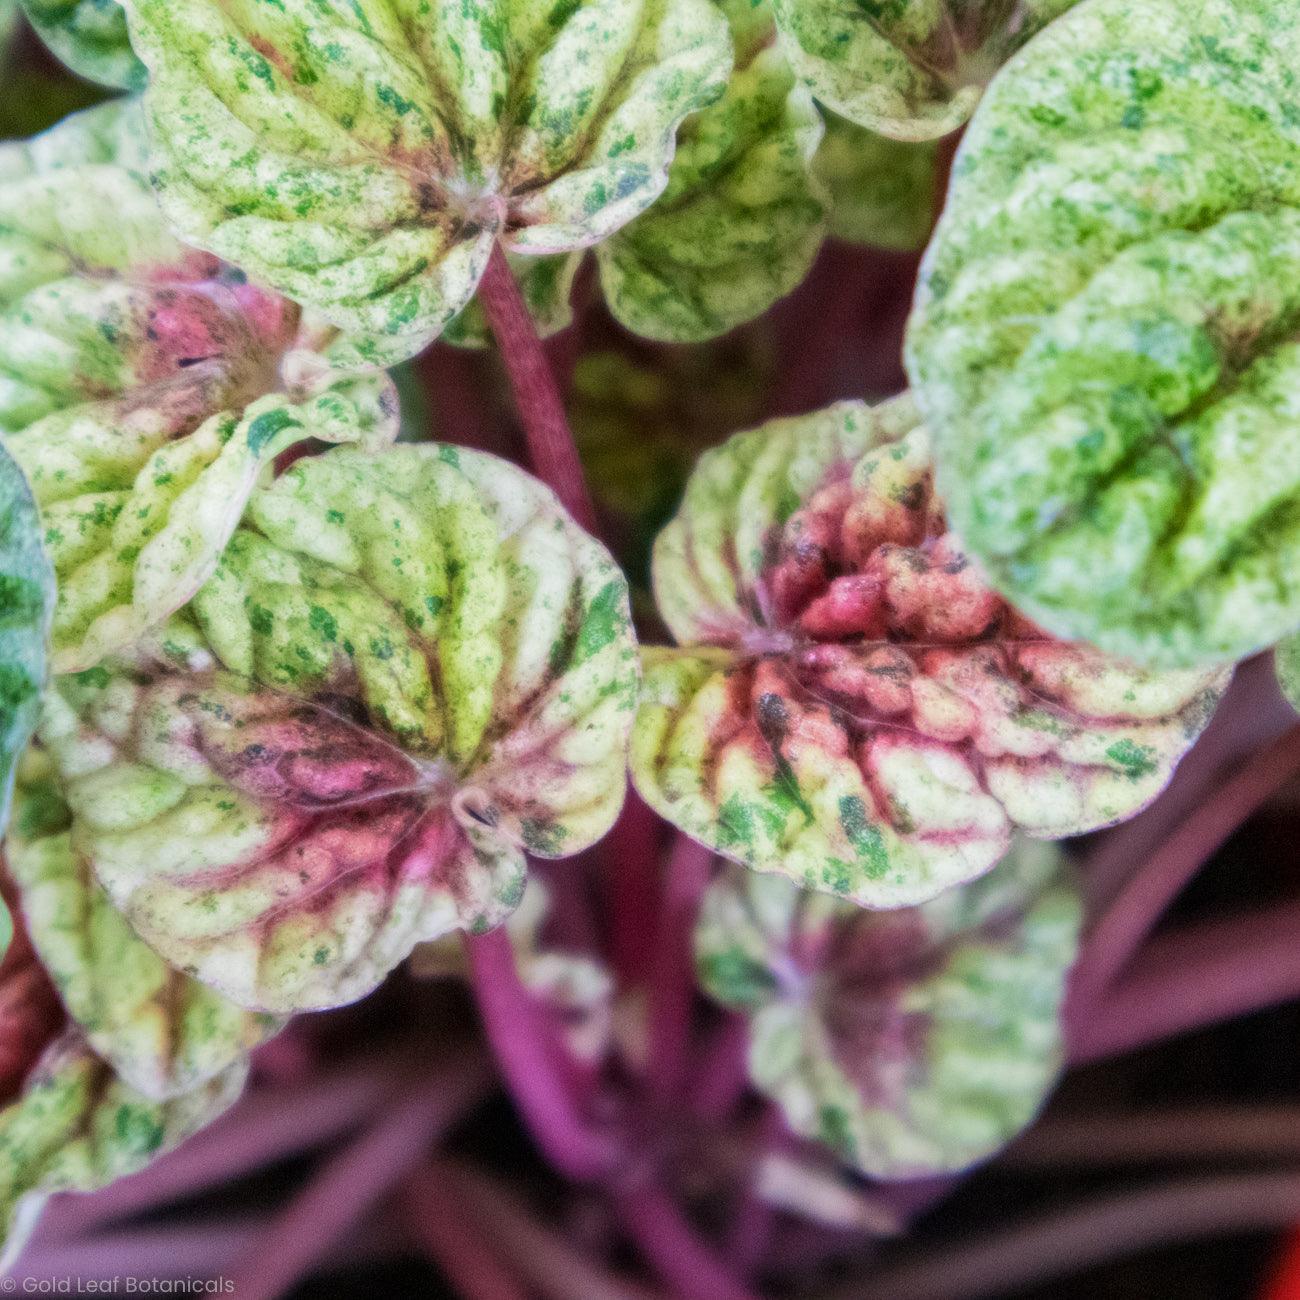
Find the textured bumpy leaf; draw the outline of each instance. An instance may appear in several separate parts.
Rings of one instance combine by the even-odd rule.
[[[766,7],[739,0],[733,20],[736,66],[723,98],[683,124],[667,188],[654,206],[597,247],[603,292],[614,316],[635,333],[664,341],[696,341],[713,337],[759,315],[802,281],[822,243],[828,203],[809,166],[822,135],[822,120],[807,90],[797,82],[780,52],[765,45],[771,33]]]
[[[566,517],[552,494],[521,471],[490,456],[427,444],[370,455],[344,448],[302,461],[251,497],[246,517],[212,578],[167,631],[161,657],[65,677],[48,697],[40,736],[58,766],[73,814],[72,843],[138,934],[166,960],[248,1008],[276,1012],[339,1004],[365,994],[418,943],[459,928],[483,929],[502,920],[520,900],[526,851],[562,857],[587,847],[609,829],[623,797],[625,745],[638,686],[625,583],[605,551]]]
[[[1284,694],[1293,707],[1300,711],[1300,634],[1288,638],[1277,645],[1274,652],[1278,680]]]
[[[830,233],[839,239],[896,251],[911,252],[924,246],[931,231],[936,200],[937,149],[933,144],[900,142],[858,126],[830,112],[825,113],[825,134],[814,160],[813,169],[830,194]]]
[[[23,474],[0,442],[0,834],[7,823],[15,765],[36,724],[46,673],[46,644],[54,602],[54,575],[41,543],[39,514]]]
[[[92,1048],[111,1065],[123,1082],[148,1097],[163,1101],[191,1092],[226,1070],[281,1027],[276,1019],[244,1011],[163,961],[135,935],[94,878],[87,858],[72,845],[70,813],[51,777],[49,759],[35,749],[28,754],[19,783],[13,829],[6,842],[6,856],[31,942],[71,1017]]]
[[[880,914],[800,889],[783,880],[730,869],[707,892],[696,932],[697,965],[704,987],[720,1002],[750,1017],[749,1071],[759,1089],[777,1101],[794,1131],[829,1144],[843,1159],[875,1178],[908,1178],[963,1168],[993,1153],[1030,1122],[1054,1082],[1062,1061],[1060,1011],[1066,978],[1075,957],[1082,910],[1054,846],[1019,840],[1004,862],[985,878],[921,907]]]
[[[123,1083],[73,1030],[50,1046],[26,1081],[20,1094],[0,1112],[0,1222],[7,1236],[50,1194],[69,1191],[89,1192],[138,1171],[218,1117],[240,1096],[247,1073],[247,1062],[240,1061],[198,1089],[166,1101],[152,1100]]]
[[[963,144],[944,217],[928,255],[907,353],[918,401],[934,431],[954,525],[998,586],[1047,628],[1152,662],[1183,664],[1232,659],[1271,644],[1300,625],[1300,422],[1294,399],[1300,352],[1294,338],[1300,302],[1300,17],[1286,0],[1156,0],[1141,5],[1095,0],[1055,23],[998,79]]]
[[[145,70],[131,49],[124,12],[117,0],[22,0],[24,10],[33,27],[56,56],[77,74],[106,86],[129,89],[141,89],[147,78]]]
[[[114,105],[85,114],[30,145],[11,147],[0,165],[0,280],[0,430],[35,491],[59,585],[51,661],[56,672],[78,671],[137,642],[188,600],[213,570],[255,484],[280,450],[310,437],[379,446],[397,435],[397,402],[387,377],[338,375],[311,348],[314,336],[296,307],[207,256],[184,249],[171,236],[139,165],[142,129],[137,108]]]
[[[471,299],[495,237],[511,251],[540,254],[574,251],[602,240],[648,206],[664,188],[677,122],[718,96],[730,66],[725,20],[708,0],[583,0],[547,10],[515,0],[468,6],[444,0],[371,0],[325,5],[309,0],[233,5],[212,0],[129,0],[133,38],[152,74],[149,94],[159,179],[166,206],[186,236],[313,308],[354,335],[356,352],[370,360],[396,360],[420,350]]]
[[[609,970],[595,957],[551,941],[545,930],[552,907],[551,895],[536,873],[532,873],[522,903],[506,922],[521,980],[532,995],[546,1005],[562,1027],[567,1048],[577,1059],[594,1064],[600,1061],[610,1047],[613,1024],[614,980]],[[457,935],[416,947],[408,967],[417,978],[467,978],[464,944]]]
[[[700,460],[679,513],[655,544],[654,580],[658,609],[681,648],[646,650],[646,682],[633,740],[633,775],[643,798],[687,833],[742,863],[875,908],[916,904],[988,870],[1006,850],[1013,827],[1047,839],[1079,833],[1129,817],[1156,795],[1207,719],[1229,675],[1223,671],[1146,671],[1041,633],[987,588],[946,525],[934,493],[928,437],[907,396],[874,409],[852,402],[741,434]]]
[[[1024,42],[1073,5],[1077,0],[773,0],[785,54],[817,98],[855,123],[906,142],[935,139],[965,123],[992,75]]]

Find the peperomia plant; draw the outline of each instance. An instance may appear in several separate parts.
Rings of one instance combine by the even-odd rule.
[[[46,1197],[132,1173],[221,1114],[260,1066],[306,1038],[302,1017],[368,998],[437,1034],[456,1013],[445,980],[467,980],[520,1116],[557,1172],[602,1191],[622,1229],[674,1294],[745,1300],[764,1267],[773,1204],[825,1223],[894,1224],[888,1182],[959,1172],[994,1155],[1032,1121],[1170,892],[1170,857],[1080,872],[1067,840],[1131,819],[1157,798],[1214,713],[1242,656],[1274,644],[1281,687],[1299,701],[1295,360],[1300,17],[1290,0],[898,0],[20,0],[29,28],[78,76],[124,94],[0,151],[0,893],[14,917],[0,969],[0,1228],[12,1260]],[[917,283],[903,366],[882,322],[863,324],[867,272]],[[689,1218],[695,1196],[735,1211],[724,1241]],[[521,466],[502,395],[510,397],[535,475]],[[452,1050],[472,1080],[479,1056],[458,1030]],[[856,371],[843,358],[869,346],[892,354]]]

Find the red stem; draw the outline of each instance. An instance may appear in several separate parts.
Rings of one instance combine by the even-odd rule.
[[[749,1023],[746,1017],[737,1013],[728,1013],[701,1049],[692,1079],[692,1107],[698,1119],[708,1124],[721,1124],[727,1120],[748,1089],[747,1059],[749,1044]]]
[[[1291,774],[1300,769],[1300,726],[1295,726],[1249,760],[1209,801],[1197,807],[1129,880],[1089,932],[1071,982],[1070,1017],[1077,1022],[1088,1018],[1091,1006],[1120,972],[1176,896],[1211,855]]]
[[[479,297],[507,373],[527,439],[532,464],[537,475],[553,489],[572,517],[589,532],[596,533],[595,515],[580,460],[555,379],[535,327],[500,244],[495,243],[479,289]]]
[[[638,986],[647,976],[654,951],[655,931],[653,920],[658,908],[659,865],[663,839],[663,823],[634,790],[630,788],[620,817],[599,848],[604,866],[611,954],[614,967],[622,986]]]
[[[707,885],[714,851],[679,833],[671,853],[666,874],[650,991],[650,1057],[646,1083],[651,1099],[666,1109],[680,1099],[686,1080],[695,984],[692,936],[700,899]]]
[[[460,1300],[528,1300],[527,1294],[514,1275],[499,1258],[485,1232],[489,1225],[469,1214],[454,1185],[441,1176],[441,1166],[428,1164],[408,1177],[405,1189],[404,1210],[412,1233],[428,1252]]]
[[[1192,926],[1153,940],[1133,963],[1129,971],[1084,1018],[1075,1023],[1070,1034],[1070,1056],[1073,1063],[1084,1063],[1142,1046],[1184,1032],[1300,997],[1300,904],[1294,903],[1265,912]]]
[[[488,1037],[511,1093],[536,1141],[550,1162],[565,1175],[577,1181],[599,1181],[619,1165],[622,1153],[619,1144],[610,1136],[591,1127],[580,1113],[563,1062],[563,1050],[544,1011],[521,983],[517,973],[513,949],[504,926],[486,934],[465,939],[473,987]]]
[[[616,1204],[626,1233],[675,1297],[692,1300],[757,1300],[720,1257],[694,1231],[670,1197],[658,1187],[648,1186],[626,1193]]]

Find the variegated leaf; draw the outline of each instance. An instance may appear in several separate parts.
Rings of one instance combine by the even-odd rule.
[[[48,756],[34,748],[26,757],[19,782],[13,829],[6,841],[6,857],[31,943],[73,1020],[94,1051],[109,1063],[125,1084],[151,1099],[166,1100],[191,1092],[228,1069],[281,1027],[276,1018],[244,1011],[184,973],[169,966],[134,934],[94,877],[87,857],[72,846],[70,813],[54,781]]]
[[[938,149],[933,144],[896,141],[856,125],[835,114],[825,112],[826,131],[813,163],[813,171],[830,192],[830,233],[841,240],[909,253],[925,246],[935,215]]]
[[[749,1070],[757,1087],[777,1102],[794,1131],[827,1144],[845,1161],[876,1178],[910,1178],[963,1168],[992,1154],[1030,1122],[1055,1081],[1063,1059],[1060,1015],[1066,977],[1075,958],[1082,910],[1075,890],[1060,870],[1061,855],[1053,846],[1019,840],[1002,864],[984,878],[922,906],[888,913],[869,912],[777,879],[730,868],[706,894],[696,932],[697,968],[707,992],[750,1018]]]
[[[214,0],[132,0],[126,5],[136,46],[152,73],[149,92],[158,178],[167,208],[184,235],[314,309],[353,334],[351,354],[387,363],[416,353],[470,302],[495,238],[510,251],[539,255],[574,251],[604,239],[651,203],[665,186],[677,123],[719,95],[730,65],[725,23],[709,0],[587,0],[547,10],[515,0],[469,7],[440,0],[368,0],[324,6],[309,0],[234,6]]]
[[[807,90],[795,78],[783,56],[771,46],[771,21],[766,8],[740,0],[733,20],[736,66],[722,99],[684,122],[666,189],[653,206],[597,247],[603,292],[614,317],[633,332],[654,339],[683,342],[709,339],[757,316],[801,282],[819,251],[825,231],[827,196],[810,169],[822,132],[822,120]]]
[[[582,259],[582,253],[572,253],[554,256],[536,256],[510,255],[507,259],[539,337],[547,338],[567,328],[573,320],[571,297],[575,277]],[[441,336],[443,341],[461,347],[485,348],[493,342],[481,305],[475,299],[447,325]]]
[[[1152,664],[1190,665],[1229,661],[1271,645],[1300,627],[1300,349],[1293,336],[1300,308],[1300,15],[1290,0],[1096,0],[1079,7],[1039,36],[996,81],[961,147],[943,218],[928,252],[909,333],[907,362],[919,403],[937,439],[941,479],[955,526],[996,586],[1046,628]]]
[[[989,80],[1018,48],[1078,0],[773,0],[785,54],[817,99],[859,125],[903,141],[920,141],[944,136],[967,120]]]
[[[247,282],[243,275],[174,241],[139,166],[139,109],[110,104],[55,129],[45,140],[10,148],[0,188],[0,432],[33,487],[59,584],[53,631],[52,665],[58,673],[81,670],[142,640],[186,601],[212,572],[254,486],[280,451],[307,438],[381,446],[397,434],[396,396],[386,376],[337,374],[313,349],[317,337],[296,306]],[[119,145],[126,162],[108,160]]]
[[[742,863],[875,908],[916,904],[987,871],[1005,851],[1014,828],[1050,839],[1095,829],[1133,815],[1158,793],[1212,712],[1229,674],[1221,671],[1146,671],[1043,634],[991,591],[964,555],[934,494],[929,440],[907,396],[873,409],[853,402],[742,434],[700,460],[679,513],[656,543],[654,578],[658,607],[681,648],[646,650],[646,682],[633,740],[632,773],[643,798],[687,833]]]
[[[74,818],[72,841],[131,925],[163,958],[248,1008],[279,1012],[333,1005],[363,996],[421,940],[498,923],[517,905],[523,884],[524,852],[563,857],[589,846],[610,827],[623,798],[625,746],[638,684],[625,583],[605,551],[567,518],[551,493],[521,471],[488,455],[426,444],[370,455],[344,448],[298,462],[273,484],[257,491],[215,574],[166,633],[162,656],[64,678],[48,698],[40,736],[58,765]]]
[[[137,90],[142,88],[147,78],[144,67],[134,55],[129,40],[124,12],[118,0],[22,0],[22,6],[30,23],[57,58],[78,74],[90,80],[110,87]]]
[[[1300,711],[1300,634],[1296,634],[1279,643],[1274,650],[1276,670],[1279,683],[1284,694],[1293,707]]]

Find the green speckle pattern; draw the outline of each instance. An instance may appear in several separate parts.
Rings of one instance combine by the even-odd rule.
[[[118,0],[20,0],[27,18],[54,55],[78,75],[108,87],[135,90],[142,89],[147,79],[145,68],[134,55],[129,40],[125,15]]]
[[[1076,955],[1083,908],[1054,846],[1021,840],[990,875],[919,908],[872,914],[823,895],[802,892],[788,881],[729,868],[706,893],[695,935],[697,970],[707,992],[725,1006],[748,1015],[750,1023],[749,1073],[758,1089],[777,1103],[795,1132],[828,1145],[841,1160],[875,1179],[905,1179],[961,1169],[993,1154],[1031,1121],[1056,1080],[1064,1057],[1060,1015],[1066,980]]]
[[[682,831],[742,864],[874,909],[918,905],[993,868],[1017,829],[1048,840],[1082,833],[1130,818],[1158,794],[1211,715],[1231,674],[1218,669],[1147,669],[1044,634],[992,591],[950,530],[937,497],[929,438],[908,394],[873,409],[852,401],[741,433],[699,459],[678,512],[654,545],[655,603],[677,646],[644,650],[645,681],[630,751],[633,778],[643,799]]]
[[[1274,654],[1278,682],[1286,698],[1296,710],[1300,713],[1300,633],[1282,641],[1275,647]]]
[[[46,1197],[61,1192],[90,1192],[140,1170],[220,1116],[241,1094],[247,1074],[247,1062],[240,1061],[197,1089],[163,1102],[148,1098],[121,1080],[71,1029],[49,1048],[14,1101],[0,1110],[0,1224],[4,1227],[6,1263],[22,1245],[22,1229],[32,1224],[34,1210]]]
[[[154,1100],[165,1101],[193,1091],[229,1069],[282,1027],[278,1019],[245,1011],[163,961],[132,930],[94,878],[88,858],[73,844],[71,816],[59,793],[48,756],[33,747],[23,761],[15,803],[14,828],[5,841],[6,863],[17,890],[28,937],[69,1014],[88,1042],[128,1086]]]
[[[0,441],[0,833],[7,823],[17,761],[37,722],[40,697],[47,673],[47,642],[55,597],[55,576],[43,548],[38,512],[26,479],[4,444]]]
[[[427,444],[371,453],[341,448],[299,462],[256,492],[215,573],[164,631],[161,660],[63,679],[47,697],[40,739],[55,763],[73,816],[72,840],[131,927],[164,959],[246,1008],[278,1014],[341,1004],[370,991],[418,943],[460,929],[483,930],[503,921],[521,898],[525,852],[568,857],[597,841],[614,821],[624,796],[626,744],[638,692],[638,661],[623,579],[605,550],[566,517],[552,493],[520,470],[489,455]]]
[[[596,248],[603,292],[612,314],[632,332],[662,341],[691,342],[715,337],[759,315],[803,280],[822,243],[828,206],[824,190],[809,168],[822,134],[822,120],[807,90],[795,79],[781,53],[765,44],[771,34],[754,30],[767,10],[741,0],[735,29],[736,67],[721,100],[683,123],[666,190],[649,209]]]
[[[926,260],[908,338],[907,361],[918,403],[937,440],[941,482],[955,527],[996,585],[1045,628],[1145,662],[1181,665],[1233,660],[1270,645],[1300,626],[1300,345],[1300,17],[1289,0],[1094,0],[1067,15],[1034,40],[994,83],[957,155],[948,203]]]
[[[817,99],[859,125],[903,141],[924,141],[948,134],[966,121],[993,75],[1022,44],[1074,4],[1074,0],[874,0],[773,0],[783,51]]]
[[[830,195],[829,233],[839,239],[892,251],[911,252],[924,247],[932,227],[936,202],[937,148],[931,143],[900,142],[858,126],[827,110],[824,114],[825,134],[813,162],[813,171]]]
[[[53,627],[52,666],[57,673],[79,671],[146,638],[211,575],[254,487],[279,452],[308,437],[380,447],[397,436],[397,399],[386,376],[340,374],[315,353],[297,307],[259,288],[208,256],[185,249],[172,238],[143,171],[142,119],[136,104],[107,105],[69,120],[34,142],[0,148],[0,432],[32,485],[60,589]]]
[[[720,95],[730,68],[730,48],[724,19],[708,0],[581,0],[561,6],[518,0],[466,5],[456,0],[362,0],[346,5],[293,0],[232,5],[211,0],[130,0],[126,7],[136,48],[151,70],[148,101],[154,129],[155,169],[165,205],[184,236],[224,257],[348,331],[347,355],[385,365],[416,353],[468,304],[497,237],[508,250],[537,256],[575,251],[602,240],[646,208],[665,187],[677,123]]]

